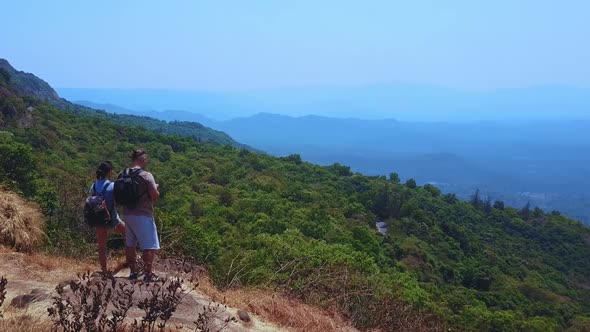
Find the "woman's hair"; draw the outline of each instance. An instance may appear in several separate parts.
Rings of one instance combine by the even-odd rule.
[[[96,178],[99,180],[103,180],[110,171],[112,171],[113,167],[112,163],[109,161],[105,161],[100,163],[96,171]]]

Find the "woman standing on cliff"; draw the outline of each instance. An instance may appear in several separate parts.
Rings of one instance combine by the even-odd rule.
[[[100,163],[96,171],[96,182],[90,187],[90,195],[99,195],[103,196],[105,202],[110,216],[110,222],[102,225],[95,225],[98,248],[99,263],[100,263],[102,273],[105,274],[109,273],[107,266],[107,246],[108,232],[113,230],[125,236],[125,225],[121,220],[116,210],[113,197],[113,193],[114,183],[111,181],[113,172],[113,167],[110,161],[106,161]]]

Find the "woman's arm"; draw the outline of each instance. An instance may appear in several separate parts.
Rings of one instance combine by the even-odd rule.
[[[116,208],[116,204],[114,202],[113,192],[114,188],[114,182],[111,182],[107,188],[106,192],[105,193],[105,198],[107,202],[107,207],[109,208],[109,212],[112,220],[116,220],[121,221]]]

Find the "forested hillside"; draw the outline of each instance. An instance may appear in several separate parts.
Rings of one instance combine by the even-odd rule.
[[[252,149],[235,141],[228,135],[223,132],[212,129],[195,122],[179,121],[164,121],[151,118],[144,116],[140,116],[121,114],[113,114],[72,103],[59,97],[55,91],[49,84],[30,73],[16,70],[4,59],[0,58],[0,75],[10,80],[10,84],[12,91],[20,95],[29,98],[34,98],[64,110],[85,115],[106,118],[120,124],[143,127],[157,133],[183,136],[191,138],[199,142],[207,142],[222,145],[229,145],[238,148]]]
[[[458,201],[454,195],[444,195],[433,185],[419,186],[412,180],[402,183],[394,172],[388,177],[370,177],[352,173],[348,167],[339,164],[323,167],[304,162],[298,155],[276,158],[229,146],[205,144],[189,137],[169,136],[138,127],[119,124],[109,117],[61,109],[14,88],[11,74],[4,70],[0,78],[0,182],[40,203],[44,210],[48,229],[47,250],[62,254],[83,255],[92,254],[92,234],[83,224],[80,206],[97,164],[102,160],[111,160],[119,170],[127,166],[131,149],[143,146],[151,156],[150,168],[160,185],[163,199],[156,205],[156,217],[164,248],[168,253],[187,256],[206,266],[219,287],[258,287],[273,288],[306,302],[336,309],[360,328],[380,328],[387,331],[418,330],[525,331],[582,330],[590,328],[590,229],[555,212],[548,214],[538,209],[515,209],[476,197],[470,202]],[[388,225],[388,232],[383,236],[374,227],[380,219]]]
[[[463,199],[468,199],[479,188],[484,195],[522,209],[528,203],[548,211],[557,210],[590,226],[590,193],[587,189],[590,184],[590,157],[586,152],[590,150],[590,121],[573,118],[571,114],[559,120],[543,120],[539,117],[531,117],[524,120],[505,119],[496,121],[458,122],[449,121],[437,122],[428,116],[421,122],[411,122],[388,119],[372,120],[352,118],[334,118],[312,115],[297,117],[265,113],[223,121],[213,120],[189,111],[152,111],[127,109],[114,105],[80,101],[86,106],[120,114],[145,115],[162,120],[195,121],[224,132],[240,142],[275,156],[285,156],[296,153],[307,161],[323,165],[329,165],[338,162],[350,166],[353,171],[369,175],[388,174],[393,169],[405,180],[412,177],[421,183],[434,183],[445,193],[453,193]],[[108,99],[125,96],[126,90],[99,90],[94,97]],[[196,112],[210,108],[204,101],[199,107],[191,108]],[[277,107],[274,112],[283,112],[283,108]],[[154,98],[146,91],[142,96]],[[564,109],[568,107],[564,97]]]

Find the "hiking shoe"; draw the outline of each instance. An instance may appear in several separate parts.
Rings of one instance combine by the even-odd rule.
[[[160,281],[160,277],[153,273],[149,274],[146,274],[143,279],[144,282],[156,282]]]
[[[129,279],[130,280],[137,280],[138,278],[138,273],[136,272],[132,272],[131,274],[130,272]]]

